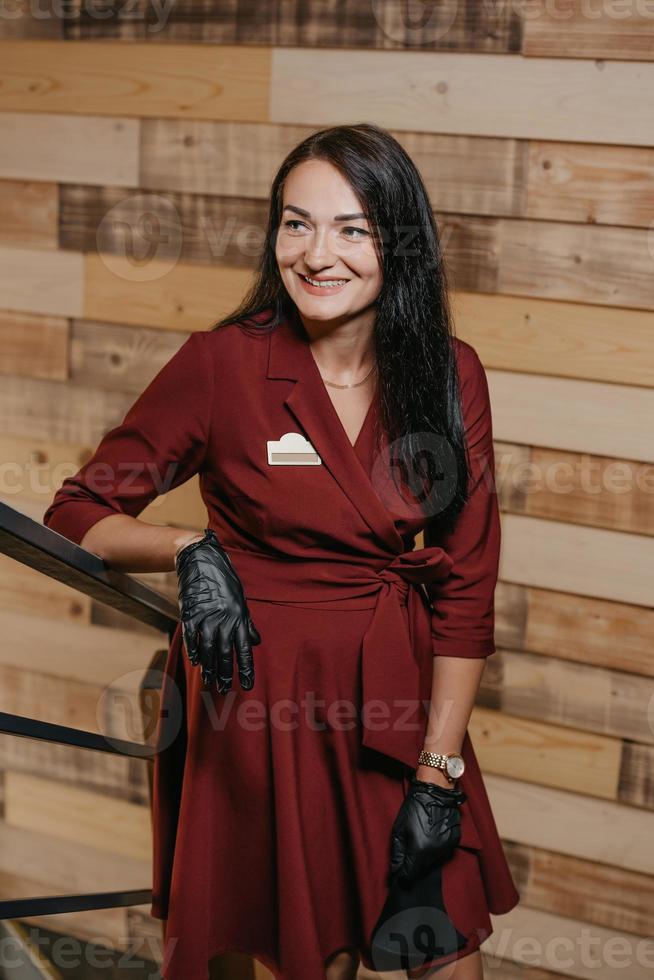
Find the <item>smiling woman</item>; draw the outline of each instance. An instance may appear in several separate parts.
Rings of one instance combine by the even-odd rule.
[[[210,330],[193,333],[76,476],[66,481],[44,517],[46,523],[79,542],[91,530],[99,555],[123,568],[172,569],[181,529],[155,528],[136,519],[167,479],[166,490],[198,472],[208,516],[207,541],[191,544],[179,590],[187,635],[178,626],[166,660],[155,763],[153,915],[166,920],[165,980],[206,980],[208,960],[223,951],[251,952],[280,980],[353,979],[360,959],[369,969],[386,970],[371,939],[395,873],[409,881],[422,869],[436,874],[420,914],[437,915],[446,933],[426,959],[433,967],[452,963],[458,980],[481,977],[479,946],[492,930],[490,915],[507,912],[518,900],[467,728],[485,658],[495,651],[493,605],[500,540],[489,396],[484,370],[473,348],[453,336],[438,237],[421,176],[398,142],[379,127],[363,124],[316,132],[288,154],[272,183],[267,240],[256,281],[241,307]],[[424,924],[410,911],[391,919],[382,949],[414,947],[414,965]],[[238,622],[251,622],[261,643],[228,632],[215,568],[218,561],[237,601]],[[205,684],[197,662],[208,668],[220,662],[221,687]],[[121,464],[140,463],[136,485],[119,479]],[[416,813],[446,810],[413,834]],[[241,684],[232,688],[234,642]],[[422,531],[426,547],[414,548]]]

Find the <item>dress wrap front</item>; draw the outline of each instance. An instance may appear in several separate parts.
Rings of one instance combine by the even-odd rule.
[[[153,915],[165,921],[165,980],[207,980],[209,959],[222,951],[243,951],[258,957],[279,980],[323,980],[323,961],[338,948],[353,947],[373,970],[368,942],[387,893],[391,830],[425,739],[435,656],[482,658],[495,653],[493,594],[497,578],[500,535],[488,392],[484,371],[473,348],[457,339],[456,352],[471,466],[469,498],[452,533],[438,536],[428,516],[393,497],[381,477],[373,431],[380,407],[374,397],[356,442],[351,444],[325,388],[307,342],[295,323],[284,321],[269,332],[236,324],[190,335],[75,476],[65,480],[44,516],[44,523],[78,543],[95,522],[117,513],[137,517],[155,498],[197,475],[207,518],[238,573],[261,643],[253,647],[255,682],[251,691],[241,690],[236,663],[232,689],[226,696],[202,685],[200,671],[189,662],[177,624],[163,671],[153,793]],[[468,942],[459,956],[476,950],[492,930],[490,915],[509,911],[519,900],[468,731],[461,749],[465,762],[460,846],[442,868],[443,896],[448,914]]]

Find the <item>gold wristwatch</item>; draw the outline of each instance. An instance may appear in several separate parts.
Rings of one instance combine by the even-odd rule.
[[[420,753],[418,759],[418,765],[427,765],[442,770],[450,782],[453,782],[461,776],[465,770],[465,762],[461,755],[457,754],[438,754],[423,749]]]

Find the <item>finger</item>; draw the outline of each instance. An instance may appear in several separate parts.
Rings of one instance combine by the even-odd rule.
[[[250,638],[250,642],[255,645],[259,644],[261,642],[261,638],[252,620],[250,615],[248,613],[247,622],[248,630]]]
[[[254,682],[254,667],[249,635],[249,624],[241,620],[238,626],[236,634],[236,651],[239,676],[242,689],[247,690],[252,689]]]
[[[186,648],[187,655],[190,661],[193,665],[197,665],[199,657],[198,641],[197,636],[197,631],[194,627],[192,621],[182,621],[182,629],[184,644]]]
[[[220,635],[216,669],[217,673],[217,677],[216,686],[219,693],[226,693],[230,691],[232,687],[233,677],[233,642],[231,633],[227,636]]]
[[[214,633],[209,622],[205,620],[200,629],[200,658],[203,684],[209,685],[213,683],[216,675],[216,668],[214,652]]]

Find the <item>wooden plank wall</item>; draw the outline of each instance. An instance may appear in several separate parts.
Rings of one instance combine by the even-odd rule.
[[[247,244],[264,228],[269,182],[284,154],[306,134],[325,125],[370,120],[385,126],[403,143],[423,173],[441,229],[454,284],[457,333],[476,347],[487,369],[493,404],[503,539],[497,606],[498,652],[488,662],[470,728],[522,898],[519,908],[496,920],[485,958],[501,978],[613,977],[612,943],[621,943],[631,980],[647,973],[642,942],[651,932],[654,908],[654,673],[652,604],[654,505],[654,11],[632,0],[614,7],[564,0],[555,5],[490,4],[475,0],[421,5],[421,15],[399,0],[372,0],[203,3],[187,0],[174,5],[122,4],[67,4],[65,17],[21,15],[0,20],[0,441],[7,472],[1,498],[39,519],[65,474],[73,472],[190,332],[205,329],[238,302],[249,281],[257,251]],[[90,887],[143,886],[150,872],[144,763],[64,752],[3,738],[1,892],[20,895]],[[105,686],[130,690],[162,639],[5,560],[0,560],[0,607],[9,639],[0,653],[1,708],[98,730],[98,696]],[[130,935],[160,936],[144,909],[67,917],[61,927],[81,935],[100,928],[118,944]],[[194,480],[147,508],[143,519],[202,528],[205,516]],[[165,230],[151,256],[145,216]],[[595,938],[590,960],[583,952],[582,935]],[[171,576],[159,576],[156,584],[172,590]]]

